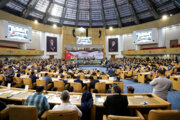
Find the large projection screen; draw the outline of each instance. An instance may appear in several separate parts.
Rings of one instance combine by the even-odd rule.
[[[134,44],[151,44],[158,43],[158,32],[156,28],[151,28],[153,29],[149,29],[136,31],[133,32]]]
[[[92,37],[78,36],[77,37],[77,44],[84,45],[91,45],[92,43]]]
[[[0,39],[6,41],[21,42],[32,42],[32,28],[28,26],[20,24],[17,23],[4,20],[1,20],[0,23]]]

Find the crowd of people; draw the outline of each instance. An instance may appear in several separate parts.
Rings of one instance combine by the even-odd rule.
[[[156,75],[150,83],[150,85],[154,86],[153,93],[158,96],[167,101],[167,95],[169,90],[172,90],[172,82],[168,78],[172,75],[178,75],[180,72],[180,66],[177,61],[166,59],[139,59],[133,58],[130,59],[126,58],[122,59],[118,59],[114,61],[106,60],[104,61],[104,65],[107,69],[106,73],[97,69],[95,70],[80,70],[76,64],[72,64],[62,60],[40,59],[32,59],[14,60],[10,60],[0,61],[0,73],[5,76],[5,80],[0,83],[5,86],[9,83],[13,85],[17,84],[13,81],[14,76],[19,77],[27,73],[32,80],[32,83],[36,83],[36,81],[39,77],[38,74],[42,71],[46,71],[45,75],[43,76],[43,80],[45,80],[47,86],[53,80],[47,72],[52,72],[59,73],[59,80],[63,81],[65,86],[68,85],[67,90],[62,91],[60,98],[63,104],[59,105],[55,105],[51,110],[59,110],[74,109],[78,111],[78,116],[84,118],[82,119],[87,120],[91,117],[85,117],[90,114],[90,110],[91,106],[92,108],[93,100],[91,92],[92,89],[94,93],[98,92],[95,88],[95,84],[99,82],[103,75],[107,75],[110,77],[116,77],[115,82],[121,82],[120,76],[117,70],[124,71],[137,71],[133,78],[138,74],[136,73],[145,72],[149,72],[156,73]],[[104,106],[106,110],[107,115],[129,115],[128,108],[128,101],[126,95],[121,95],[121,88],[116,84],[112,84],[112,88],[111,90],[112,95],[107,97],[104,103]],[[42,86],[36,86],[36,94],[30,95],[26,100],[25,105],[30,106],[37,106],[39,118],[43,113],[44,111],[50,109],[50,106],[46,97],[42,94],[44,87]],[[68,84],[68,78],[75,78],[74,82],[81,83],[84,90],[81,101],[81,110],[76,106],[71,104],[69,100],[70,98],[69,92],[73,92],[73,88]],[[89,74],[91,75],[85,78],[90,80],[89,86],[83,83],[80,77],[81,74]],[[127,86],[127,93],[134,93],[135,89],[131,86]],[[1,110],[7,106],[4,103],[0,101]],[[167,75],[165,71],[171,71]],[[107,87],[109,90],[111,87]],[[52,90],[58,90],[53,88]]]

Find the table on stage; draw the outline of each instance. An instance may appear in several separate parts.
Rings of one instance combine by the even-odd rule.
[[[176,90],[180,91],[180,75],[172,75],[174,76],[170,76],[170,80],[171,80],[173,85],[173,89]]]
[[[141,73],[138,73],[138,82],[145,83],[147,77],[146,76],[151,74],[151,72],[145,72]]]

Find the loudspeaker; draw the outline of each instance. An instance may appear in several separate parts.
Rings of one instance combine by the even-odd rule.
[[[72,30],[73,37],[76,37],[75,33],[75,29]]]
[[[86,37],[88,37],[88,27],[86,30]]]
[[[102,31],[100,29],[99,31],[99,39],[101,36]]]

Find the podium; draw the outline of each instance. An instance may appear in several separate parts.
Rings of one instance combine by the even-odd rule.
[[[50,57],[50,59],[54,59],[54,55],[49,55]]]
[[[115,55],[111,55],[111,60],[114,61],[115,59]]]

